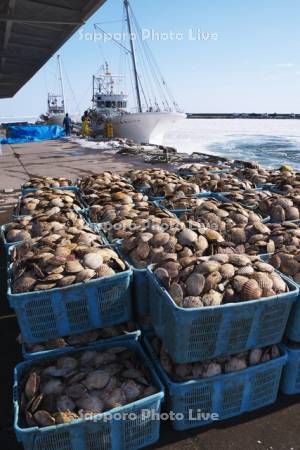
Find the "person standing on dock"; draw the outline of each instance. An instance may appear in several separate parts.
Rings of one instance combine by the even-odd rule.
[[[66,113],[66,117],[65,115],[63,122],[63,126],[65,131],[66,136],[70,136],[71,132],[71,119],[68,114],[69,113]]]

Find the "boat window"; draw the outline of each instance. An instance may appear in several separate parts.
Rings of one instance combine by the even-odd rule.
[[[123,108],[126,108],[127,107],[127,103],[125,102],[123,102]]]
[[[108,100],[105,104],[105,105],[107,108],[111,108],[111,102],[109,101]]]
[[[117,107],[120,108],[122,107],[122,102],[120,101],[117,102]]]
[[[101,108],[105,107],[105,103],[106,102],[102,101],[100,103],[99,101],[99,105]]]
[[[114,102],[111,102],[112,108],[115,108],[116,106],[116,102],[112,101]]]

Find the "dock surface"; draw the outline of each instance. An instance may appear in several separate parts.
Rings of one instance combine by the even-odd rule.
[[[162,423],[161,430],[161,440],[151,449],[173,450],[192,449],[207,450],[300,450],[299,420],[300,416],[300,396],[286,396],[280,395],[276,404],[234,419],[212,425],[203,429],[196,429],[183,432],[175,432],[168,423]],[[0,189],[19,189],[21,185],[33,175],[63,176],[75,180],[80,177],[86,176],[106,170],[117,171],[124,171],[137,167],[150,166],[143,163],[137,158],[130,156],[119,156],[108,150],[102,150],[83,148],[79,145],[68,141],[48,141],[44,142],[2,146],[2,155],[0,155]],[[4,254],[1,254],[0,263],[1,276],[0,329],[0,354],[2,361],[0,373],[1,387],[1,396],[0,441],[4,450],[15,450],[23,448],[16,442],[13,430],[12,401],[12,375],[14,366],[22,360],[20,347],[15,340],[19,332],[16,320],[8,305],[6,297],[6,266]],[[1,224],[10,220],[11,209],[9,204],[7,210],[0,214],[0,220]],[[166,164],[161,167],[167,168]]]

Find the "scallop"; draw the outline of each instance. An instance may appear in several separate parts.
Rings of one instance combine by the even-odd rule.
[[[205,290],[215,289],[222,280],[222,276],[220,272],[216,271],[211,273],[206,277],[205,282]]]
[[[75,259],[76,260],[69,260],[66,262],[65,269],[67,273],[78,273],[85,269],[84,268],[80,263],[79,261]]]
[[[96,271],[92,269],[85,269],[77,273],[76,277],[76,281],[77,283],[86,282],[92,279],[96,275]]]
[[[91,413],[100,413],[104,410],[104,405],[102,401],[97,397],[90,395],[87,392],[85,395],[81,397],[76,401],[76,405],[81,409],[86,412]]]
[[[183,298],[182,306],[185,308],[200,308],[204,306],[200,298],[201,297],[190,296]]]
[[[43,410],[39,410],[33,414],[33,417],[36,422],[39,426],[45,427],[54,425],[55,424],[55,420],[53,416],[47,411]]]
[[[204,294],[202,298],[203,305],[208,307],[213,306],[217,306],[221,305],[223,299],[223,295],[219,292],[215,291],[216,290],[211,289],[208,293]]]
[[[273,286],[273,282],[266,272],[255,272],[254,274],[253,272],[252,278],[256,280],[260,288],[264,290],[271,290]]]
[[[97,252],[93,253],[88,253],[84,255],[83,260],[83,264],[88,268],[93,270],[97,270],[103,263],[103,257]]]
[[[178,283],[172,283],[169,289],[169,292],[175,303],[179,306],[183,305],[182,304],[183,298],[184,296],[182,288]]]
[[[198,238],[197,234],[192,230],[191,230],[187,228],[184,229],[178,233],[177,237],[180,244],[184,246],[189,246],[193,244]]]
[[[247,301],[261,298],[262,294],[262,290],[256,280],[252,279],[250,279],[243,285],[241,295],[243,300]]]
[[[232,264],[226,263],[220,267],[219,271],[223,279],[228,280],[234,277],[235,273],[235,268]]]
[[[109,266],[106,264],[101,264],[101,266],[97,269],[97,273],[99,277],[105,277],[114,275],[115,273],[114,269],[113,269]]]
[[[186,285],[186,289],[188,296],[195,296],[195,297],[199,296],[202,292],[204,288],[205,284],[205,280],[204,275],[196,273],[192,273],[187,279],[185,285]]]
[[[95,370],[97,371],[90,372],[87,377],[83,382],[88,389],[101,389],[105,387],[109,381],[110,377],[110,375],[104,370]]]

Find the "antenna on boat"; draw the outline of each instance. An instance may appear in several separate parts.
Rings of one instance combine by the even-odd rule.
[[[132,33],[130,17],[129,12],[129,2],[128,0],[124,0],[124,5],[126,13],[127,19],[127,23],[130,42],[132,63],[134,75],[136,92],[138,107],[139,112],[141,113],[142,111],[142,107],[140,91],[139,86],[138,76],[137,69],[135,51],[133,43],[133,37]]]
[[[64,86],[62,73],[61,64],[60,55],[57,55],[58,66],[59,72],[59,80],[61,85],[61,89],[62,101],[63,105],[64,113],[66,112],[66,108],[64,92]]]

